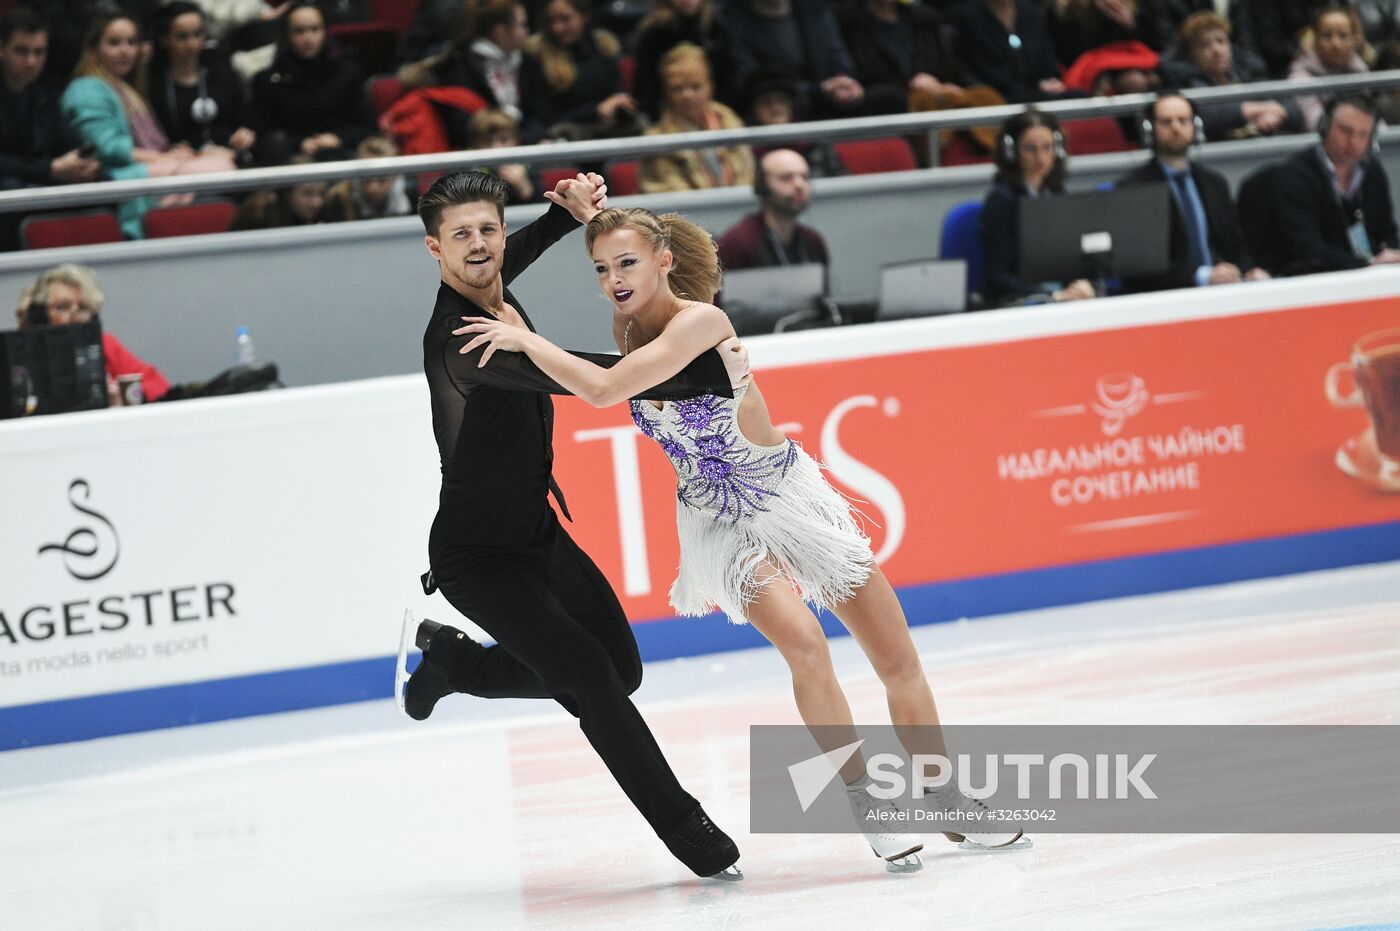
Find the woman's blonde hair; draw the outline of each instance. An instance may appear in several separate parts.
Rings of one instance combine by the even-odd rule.
[[[587,225],[585,231],[585,247],[591,257],[595,240],[604,233],[625,229],[636,231],[658,252],[668,248],[673,254],[673,264],[669,277],[669,284],[674,295],[710,303],[721,286],[722,272],[714,239],[706,230],[679,214],[670,213],[659,216],[644,208],[609,208],[596,215]]]
[[[530,36],[526,44],[526,52],[533,55],[539,60],[547,82],[555,94],[569,90],[577,79],[577,70],[571,49],[557,45],[546,32],[541,31]],[[620,41],[608,30],[591,28],[591,4],[586,0],[565,0],[585,21],[585,42],[590,37],[596,49],[606,58],[615,59],[621,54],[622,47]]]
[[[106,30],[117,21],[126,20],[132,23],[136,30],[138,46],[142,43],[143,33],[140,22],[132,15],[122,12],[109,12],[95,18],[84,37],[83,50],[74,71],[74,77],[96,76],[102,78],[105,74],[97,60],[96,51]],[[131,72],[124,80],[139,93],[144,101],[147,91],[147,63],[145,54],[138,54]]]
[[[681,42],[669,50],[660,60],[658,70],[664,81],[668,72],[674,69],[696,70],[703,73],[706,81],[712,81],[711,69],[707,58],[702,48],[691,42]]]
[[[16,309],[16,315],[19,329],[27,325],[31,306],[48,302],[51,287],[55,284],[65,284],[77,288],[85,303],[91,307],[94,313],[100,311],[105,301],[105,296],[99,286],[95,275],[90,268],[78,264],[66,263],[43,271],[25,290]]]

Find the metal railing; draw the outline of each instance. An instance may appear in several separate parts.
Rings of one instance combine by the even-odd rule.
[[[97,182],[0,192],[0,213],[104,204],[139,196],[237,191],[281,187],[303,183],[457,170],[524,162],[540,166],[583,164],[627,160],[685,149],[735,145],[769,146],[791,142],[832,141],[957,130],[996,124],[1029,108],[1025,103],[999,106],[817,121],[792,124],[454,152],[251,169],[186,176]],[[1371,91],[1400,86],[1400,69],[1302,80],[1285,80],[1185,90],[1184,95],[1199,103],[1242,101],[1323,93]],[[1063,120],[1131,114],[1143,110],[1157,94],[1134,94],[1043,102],[1033,106]]]

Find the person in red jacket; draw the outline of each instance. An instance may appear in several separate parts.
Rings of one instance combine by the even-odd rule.
[[[46,270],[25,290],[16,312],[18,328],[40,325],[64,325],[88,322],[101,311],[104,301],[104,296],[92,271],[83,265],[64,264]],[[143,360],[120,342],[114,334],[104,328],[103,347],[110,392],[114,392],[118,376],[141,375],[142,395],[147,402],[160,400],[171,388],[170,382],[155,366]]]

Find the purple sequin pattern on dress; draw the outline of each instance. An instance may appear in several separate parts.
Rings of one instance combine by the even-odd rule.
[[[765,502],[778,495],[778,485],[796,460],[796,446],[790,441],[775,447],[755,446],[741,434],[734,415],[743,392],[733,400],[710,395],[669,403],[660,411],[645,401],[631,402],[632,419],[642,433],[656,441],[667,454],[678,475],[678,498],[685,504],[711,513],[717,520],[741,521],[768,509]]]

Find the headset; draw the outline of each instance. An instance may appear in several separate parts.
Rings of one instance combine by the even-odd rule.
[[[753,193],[761,200],[766,199],[771,193],[771,189],[763,163],[763,157],[758,157],[755,167],[756,168],[753,186]]]
[[[1203,120],[1194,101],[1180,94],[1164,94],[1153,100],[1142,113],[1139,125],[1139,133],[1142,146],[1150,151],[1155,150],[1155,131],[1153,124],[1157,103],[1162,99],[1181,99],[1186,101],[1191,109],[1193,125],[1193,133],[1190,145],[1195,150],[1205,143],[1205,128]]]
[[[1018,166],[1016,148],[1017,138],[1013,132],[1004,129],[999,136],[998,156],[999,166],[1006,169],[1012,169]],[[1064,135],[1060,129],[1052,129],[1056,160],[1063,161],[1069,158]],[[1021,128],[1022,134],[1031,127],[1027,126]]]
[[[1373,103],[1366,97],[1358,95],[1339,95],[1328,101],[1317,125],[1319,140],[1325,140],[1330,130],[1335,111],[1342,105],[1352,106],[1370,115],[1373,119],[1373,127],[1370,135],[1369,146],[1371,159],[1380,155],[1380,142],[1379,138],[1380,118]]]

